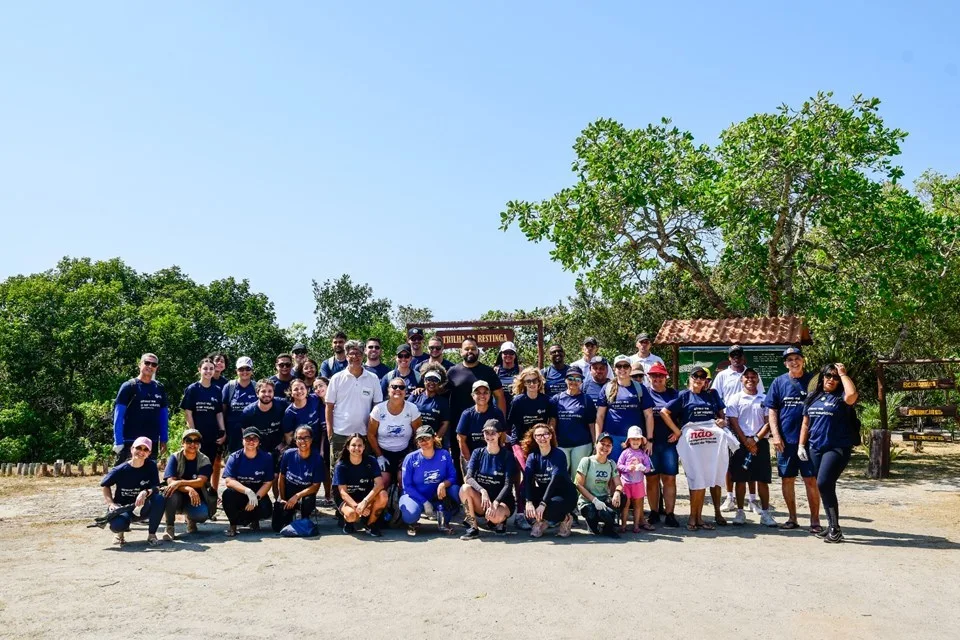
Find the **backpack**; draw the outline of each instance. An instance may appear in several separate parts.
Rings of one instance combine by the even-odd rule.
[[[200,490],[201,497],[208,507],[209,518],[213,518],[217,510],[218,500],[218,493],[212,488],[209,477]],[[185,471],[187,462],[182,449],[174,454],[177,463],[176,470],[177,477],[181,479]],[[198,469],[211,463],[208,457],[198,451],[196,460]]]
[[[397,377],[397,369],[393,369],[383,378],[389,386],[390,381]],[[413,372],[415,380],[414,388],[421,386],[421,377],[420,373],[416,371],[416,369],[411,368],[412,373]],[[408,389],[408,395],[410,390]]]

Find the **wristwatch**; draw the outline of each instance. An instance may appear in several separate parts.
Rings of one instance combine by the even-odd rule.
[[[755,442],[759,442],[759,437],[755,435],[752,437]]]

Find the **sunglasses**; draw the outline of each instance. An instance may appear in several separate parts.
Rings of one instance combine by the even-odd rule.
[[[248,372],[252,371],[252,368],[250,367],[242,367],[237,369],[238,372]]]
[[[618,369],[627,369],[631,368],[631,365],[627,364],[618,364],[613,368]]]
[[[638,380],[643,378],[644,374],[632,374],[631,377],[633,379]]]
[[[201,440],[193,438],[188,438],[190,439],[185,439],[183,442],[186,444],[194,445],[202,443],[201,442]]]
[[[824,379],[840,380],[842,378],[838,375],[834,374],[828,374],[830,373],[823,375]]]
[[[399,354],[395,357],[398,359],[409,359],[412,357],[411,354]]]
[[[427,436],[424,436],[416,438],[417,443],[431,441],[433,437]]]
[[[583,379],[582,377],[568,377],[565,379],[569,382],[580,383],[582,383]]]
[[[143,361],[143,363],[141,364],[151,367],[155,368],[158,367],[159,362],[153,361]]]
[[[303,350],[302,351],[298,350],[293,352],[294,355],[306,355],[307,353],[307,351]]]
[[[406,390],[406,386],[404,385],[391,385],[388,387],[392,390]]]
[[[245,441],[259,441],[259,438],[256,436],[247,436],[242,439]]]
[[[524,384],[530,385],[535,384],[539,384],[539,380],[537,379],[526,379],[525,381],[524,379]]]
[[[373,345],[369,345],[368,344],[367,349],[372,350],[381,350],[382,347],[381,346]]]
[[[142,445],[135,447],[135,451],[148,452],[151,450],[148,447]]]
[[[691,376],[693,379],[702,380],[706,380],[707,378],[705,375],[701,374],[696,374]]]
[[[293,366],[292,365],[292,363],[287,362],[283,362],[281,363],[277,363],[276,367],[284,368]]]
[[[442,351],[444,347],[440,346],[429,346],[428,349],[430,351]]]

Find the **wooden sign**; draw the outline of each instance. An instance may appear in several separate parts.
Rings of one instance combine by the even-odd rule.
[[[917,441],[940,442],[951,442],[952,440],[950,434],[924,434],[908,432],[902,434],[902,439],[905,441]]]
[[[957,386],[954,378],[942,378],[940,379],[906,380],[894,383],[894,389],[907,391],[916,390],[949,389],[953,389]]]
[[[490,329],[474,330],[470,329],[442,330],[436,332],[435,337],[442,339],[445,349],[459,349],[466,338],[474,337],[477,341],[479,347],[485,349],[494,348],[498,349],[503,342],[514,341],[515,333],[510,327],[500,329]]]
[[[897,411],[900,416],[909,417],[956,417],[957,413],[957,409],[956,405],[948,405],[944,406],[918,407],[899,407]]]

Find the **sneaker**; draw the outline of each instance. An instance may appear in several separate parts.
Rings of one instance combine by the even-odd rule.
[[[823,541],[827,543],[841,543],[844,539],[843,533],[839,527],[829,527],[823,537]]]
[[[560,524],[558,530],[557,535],[564,538],[569,537],[571,533],[573,522],[572,516],[569,513],[565,518]]]
[[[176,538],[175,531],[175,527],[172,525],[168,525],[165,527],[165,531],[163,535],[163,541],[174,541]]]
[[[125,545],[125,534],[122,532],[116,533],[114,537],[114,541],[113,541],[115,545],[121,546]]]
[[[417,535],[418,529],[418,525],[416,524],[410,524],[407,528],[407,535],[411,537],[415,537]]]
[[[720,511],[727,512],[732,512],[737,510],[735,499],[728,495],[723,502],[720,507]]]
[[[665,514],[664,525],[667,528],[678,528],[679,524],[674,514],[672,513]]]
[[[823,528],[819,531],[814,534],[815,536],[822,539],[826,537],[826,536],[829,531],[829,527],[827,528]]]
[[[659,513],[655,511],[651,511],[646,521],[653,525],[660,523],[660,517]]]
[[[757,515],[762,515],[763,510],[758,500],[748,500],[747,505],[747,509]]]
[[[156,534],[149,534],[146,541],[149,546],[157,546],[161,544],[161,543]]]
[[[744,525],[746,522],[746,517],[745,513],[743,509],[738,509],[732,521],[732,525]]]
[[[367,534],[372,537],[379,538],[383,536],[379,522],[375,522],[369,526],[367,530]]]
[[[545,521],[537,521],[531,527],[528,523],[528,528],[530,529],[530,533],[531,537],[538,538],[542,537],[543,533],[547,528],[549,524]]]
[[[779,525],[768,510],[760,510],[760,525],[768,527],[776,527]]]
[[[260,526],[260,521],[255,519],[250,523],[249,527],[251,531],[260,531],[261,527]]]
[[[329,498],[324,498],[318,501],[319,507],[325,508],[329,508],[335,506],[335,504],[333,500]]]
[[[494,531],[496,535],[501,536],[505,536],[507,533],[506,526],[506,522],[502,522],[494,527]]]
[[[527,530],[531,530],[531,525],[527,520],[524,514],[518,512],[513,518],[513,522],[514,526],[518,529]]]
[[[342,532],[349,535],[355,533],[356,529],[353,523],[346,522],[342,528]]]
[[[480,532],[478,528],[471,526],[465,532],[460,538],[462,540],[467,540],[478,539],[480,536]]]
[[[186,522],[186,529],[187,533],[197,533],[198,530],[197,523],[193,520],[187,517]]]

